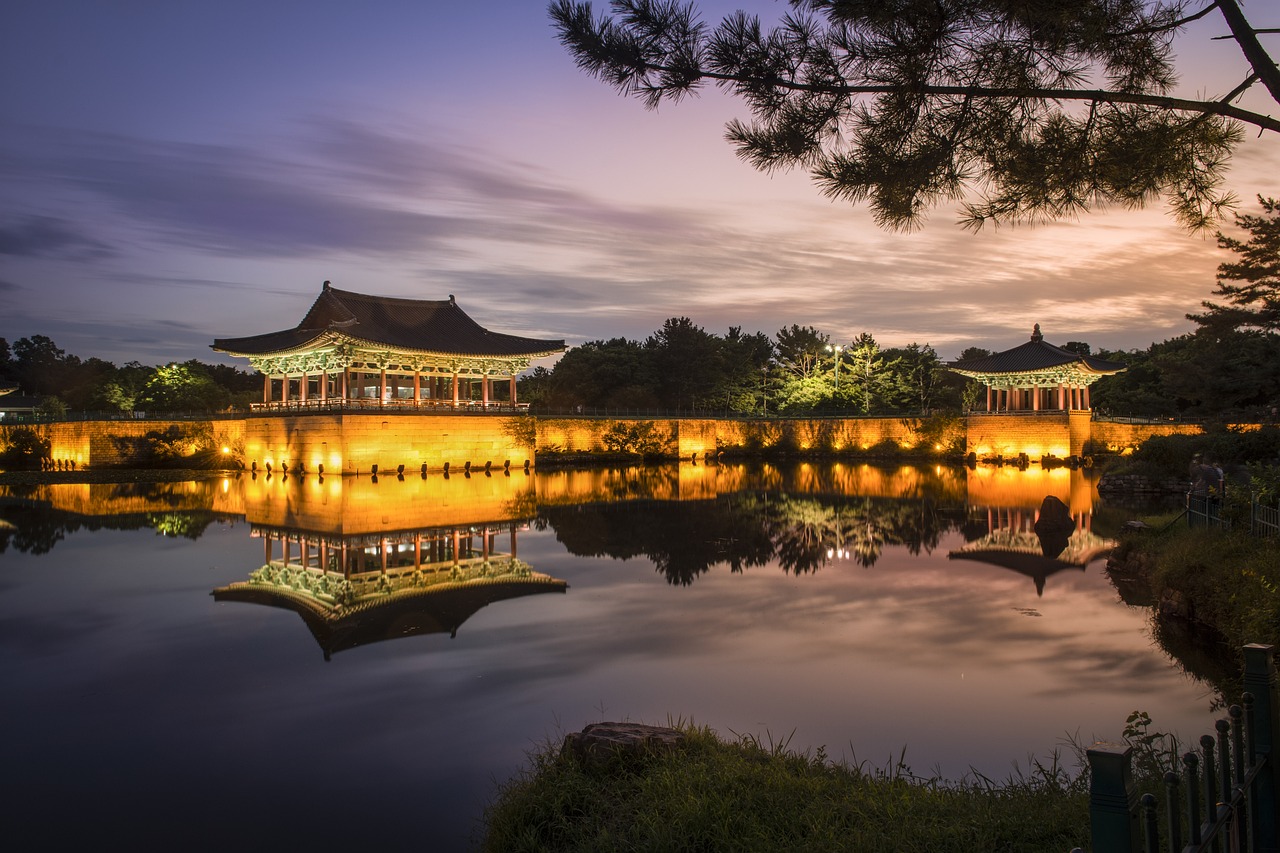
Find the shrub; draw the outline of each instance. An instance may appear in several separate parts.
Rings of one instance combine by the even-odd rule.
[[[0,468],[15,470],[33,470],[41,468],[43,462],[51,457],[51,445],[49,440],[42,437],[34,430],[26,427],[16,427],[9,432],[8,444],[0,454]]]

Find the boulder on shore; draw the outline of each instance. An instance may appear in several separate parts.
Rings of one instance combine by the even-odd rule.
[[[571,753],[588,762],[603,763],[620,758],[627,759],[656,751],[670,751],[681,745],[685,739],[685,733],[672,728],[622,722],[602,722],[588,725],[580,732],[566,734],[561,753]]]

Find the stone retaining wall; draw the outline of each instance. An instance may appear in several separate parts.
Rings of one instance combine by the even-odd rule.
[[[1089,441],[1112,452],[1125,452],[1153,435],[1201,433],[1202,427],[1192,424],[1134,424],[1094,421],[1084,411],[973,415],[943,426],[905,417],[797,419],[652,419],[544,418],[521,416],[375,413],[286,415],[226,420],[122,420],[0,426],[0,445],[5,444],[12,429],[30,428],[50,441],[53,459],[83,467],[126,466],[144,460],[157,435],[176,436],[178,445],[227,447],[233,459],[279,468],[282,463],[336,473],[368,472],[375,463],[384,472],[403,464],[407,470],[440,469],[447,463],[453,468],[532,464],[536,453],[602,453],[614,448],[689,460],[732,450],[857,451],[879,447],[909,450],[931,441],[937,449],[959,446],[979,456],[1084,456]]]

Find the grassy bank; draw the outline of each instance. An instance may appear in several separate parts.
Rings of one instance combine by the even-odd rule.
[[[769,851],[783,850],[947,853],[951,851],[1065,851],[1088,842],[1087,782],[1051,762],[999,784],[979,777],[956,783],[916,777],[901,765],[882,770],[831,763],[823,753],[801,754],[748,737],[726,742],[706,727],[680,726],[687,736],[683,746],[669,752],[655,751],[602,764],[585,761],[550,744],[530,757],[530,766],[502,788],[487,813],[482,849],[489,851]]]
[[[1189,526],[1185,518],[1170,516],[1145,519],[1152,529],[1126,535],[1113,555],[1113,563],[1123,571],[1139,574],[1150,584],[1153,596],[1165,614],[1185,618],[1212,628],[1234,649],[1249,643],[1280,643],[1280,541],[1256,537],[1243,530],[1226,531]]]

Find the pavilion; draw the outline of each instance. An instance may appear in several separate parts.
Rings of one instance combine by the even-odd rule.
[[[1089,386],[1102,377],[1124,371],[1124,364],[1066,350],[1044,341],[1039,324],[1035,324],[1030,341],[1014,348],[991,355],[952,362],[946,366],[953,371],[986,384],[986,412],[1091,411]]]
[[[212,349],[246,359],[264,377],[263,400],[252,408],[270,410],[379,408],[518,409],[516,377],[534,359],[563,353],[565,341],[527,338],[489,331],[468,316],[452,297],[436,301],[374,296],[336,289],[326,280],[319,296],[295,328],[248,337],[215,339]]]

